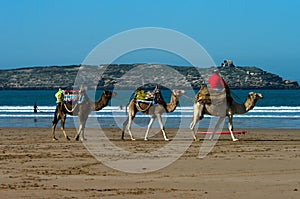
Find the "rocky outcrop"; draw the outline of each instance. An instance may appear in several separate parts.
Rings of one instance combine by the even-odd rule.
[[[263,70],[253,66],[247,66],[245,67],[220,67],[219,70],[222,75],[228,84],[231,88],[240,89],[238,88],[259,89],[290,89],[299,88],[298,82],[297,81],[285,80],[278,75],[270,73],[267,72]]]
[[[0,89],[55,89],[62,85],[65,87],[70,87],[74,84],[74,80],[76,77],[79,67],[80,66],[71,65],[73,66],[67,66],[59,67],[61,66],[41,67],[33,67],[16,69],[8,70],[0,70]]]
[[[64,66],[35,67],[7,70],[0,70],[0,89],[56,89],[59,87],[66,88],[73,88],[75,79],[85,83],[88,87],[100,89],[107,88],[130,89],[134,89],[138,86],[143,85],[152,87],[159,82],[161,84],[169,88],[192,88],[197,89],[206,82],[213,70],[217,69],[231,88],[236,89],[299,89],[298,81],[289,80],[285,80],[279,76],[268,72],[253,66],[234,66],[232,62],[228,62],[222,66],[206,68],[175,66],[170,66],[155,64],[131,64],[111,65],[89,66],[78,66],[80,65]],[[169,68],[166,72],[165,68]]]

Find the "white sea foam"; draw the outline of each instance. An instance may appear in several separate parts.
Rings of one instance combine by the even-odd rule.
[[[252,110],[246,114],[240,115],[236,115],[233,117],[244,118],[256,117],[261,118],[300,118],[300,106],[294,106],[296,107],[288,106],[279,106],[277,107],[273,106],[268,107],[256,107]],[[0,106],[0,117],[4,118],[15,117],[52,117],[55,110],[55,106],[38,106],[38,113],[33,113],[33,106]],[[126,112],[125,107],[113,106],[108,106],[97,112],[90,117],[114,117],[119,118],[126,117]],[[185,106],[183,107],[177,107],[175,111],[172,113],[167,114],[163,114],[163,117],[170,118],[185,118],[192,117],[193,111],[193,106]],[[137,117],[150,117],[143,114],[137,114],[136,118]],[[209,117],[208,115],[204,117]]]

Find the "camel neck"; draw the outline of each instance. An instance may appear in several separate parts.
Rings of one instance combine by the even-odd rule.
[[[245,112],[247,112],[253,109],[255,105],[255,102],[248,97],[245,102],[244,104],[245,108]]]
[[[168,103],[166,107],[168,113],[169,112],[173,112],[176,108],[178,104],[178,98],[172,93],[170,102]]]
[[[107,106],[109,100],[107,98],[103,93],[102,95],[98,101],[96,103],[95,101],[95,106],[94,111],[98,111],[102,109],[103,107]]]

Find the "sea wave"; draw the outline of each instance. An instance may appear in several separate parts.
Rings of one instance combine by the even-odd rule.
[[[252,117],[263,118],[300,118],[300,106],[269,106],[271,107],[265,106],[267,107],[256,107],[252,110],[245,114],[239,115],[235,115],[235,117],[242,118],[248,118]],[[4,118],[15,117],[52,117],[55,110],[55,106],[38,106],[38,112],[36,113],[33,112],[33,106],[0,106],[0,117]],[[126,112],[125,107],[113,106],[107,106],[100,111],[90,115],[92,117],[126,117]],[[172,118],[178,118],[182,117],[183,118],[192,117],[193,111],[193,106],[182,106],[184,107],[179,107],[172,113],[167,114],[163,114],[163,117]],[[137,117],[150,117],[142,114],[137,114],[136,118]]]

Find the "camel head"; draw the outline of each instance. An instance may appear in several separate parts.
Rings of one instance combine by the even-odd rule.
[[[249,92],[248,97],[249,99],[250,97],[251,101],[254,101],[256,103],[259,99],[263,99],[263,95],[261,93]]]
[[[179,90],[176,89],[172,90],[173,96],[174,94],[177,98],[178,97],[182,96],[185,92],[184,90]]]
[[[263,99],[263,95],[261,93],[249,92],[246,102],[247,106],[246,104],[246,110],[248,111],[254,108],[254,107],[256,103],[259,99]]]
[[[111,99],[112,98],[118,94],[116,92],[112,92],[107,90],[104,90],[102,95],[101,98],[105,98],[101,100],[107,101],[105,102],[106,104],[105,107],[107,104]]]
[[[103,90],[103,95],[108,99],[110,99],[118,94],[115,92],[113,92],[106,90],[104,92]]]
[[[94,103],[92,107],[93,107],[92,110],[97,111],[101,110],[103,108],[108,105],[108,104],[112,97],[116,96],[116,92],[112,92],[107,90],[105,90],[102,95],[101,95],[99,100],[98,101]]]
[[[179,97],[183,95],[186,92],[183,90],[179,90],[176,89],[172,90],[172,93],[170,103],[167,104],[165,108],[166,108],[167,112],[173,112],[176,108],[179,102]]]

